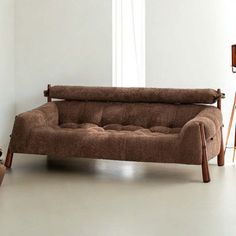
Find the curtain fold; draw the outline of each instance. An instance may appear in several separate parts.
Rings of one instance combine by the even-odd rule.
[[[124,87],[145,87],[145,0],[113,0],[113,86]]]

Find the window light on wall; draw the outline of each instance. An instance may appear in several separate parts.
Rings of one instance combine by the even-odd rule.
[[[145,87],[145,0],[113,0],[113,86],[122,87]]]

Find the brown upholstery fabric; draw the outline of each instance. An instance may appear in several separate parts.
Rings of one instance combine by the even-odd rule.
[[[94,87],[72,86],[52,86],[49,93],[51,98],[63,99],[68,100],[92,101],[119,102],[152,102],[178,104],[178,103],[185,104],[201,103],[206,104],[212,104],[216,102],[220,95],[216,90],[210,89],[182,89],[150,88],[127,88],[105,87]]]
[[[17,116],[16,116],[12,134],[11,143],[14,146],[13,150],[24,150],[28,146],[29,140],[31,137],[31,131],[36,128],[39,127],[48,127],[59,124],[58,123],[58,111],[57,107],[55,103],[48,103],[38,108],[34,109],[34,110],[23,113]]]
[[[109,124],[113,124],[132,125],[141,126],[145,128],[156,126],[173,127],[181,127],[190,120],[194,118],[197,114],[209,106],[195,105],[181,105],[171,104],[149,103],[129,103],[107,102],[94,102],[64,101],[56,102],[59,113],[59,123],[93,123],[102,126]]]
[[[220,129],[222,125],[222,116],[220,110],[212,106],[188,104],[176,104],[154,103],[151,98],[151,102],[134,102],[136,98],[130,102],[72,101],[59,101],[48,103],[38,108],[20,115],[16,117],[10,145],[10,149],[15,153],[27,153],[42,154],[60,157],[69,157],[67,156],[94,158],[137,161],[160,162],[194,164],[202,164],[202,144],[200,134],[200,123],[204,124],[207,143],[207,150],[209,159],[219,154],[220,146]],[[110,100],[112,96],[108,92],[107,96]],[[133,95],[133,89],[129,90]],[[91,97],[88,93],[87,98]],[[64,93],[68,95],[67,90]]]

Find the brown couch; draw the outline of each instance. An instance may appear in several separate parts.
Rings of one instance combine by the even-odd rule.
[[[12,162],[13,153],[41,154],[60,157],[79,157],[147,162],[174,163],[202,165],[203,182],[210,182],[208,166],[208,160],[218,155],[218,166],[224,165],[222,133],[221,94],[220,90],[206,89],[167,89],[145,88],[121,88],[66,86],[49,86],[45,94],[48,98],[48,102],[40,107],[21,114],[16,117],[5,165],[10,169]],[[216,101],[217,107],[212,106]],[[52,102],[52,98],[57,99]]]

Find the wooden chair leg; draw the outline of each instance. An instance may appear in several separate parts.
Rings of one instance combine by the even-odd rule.
[[[204,125],[202,124],[200,124],[200,130],[202,142],[202,172],[203,182],[206,183],[210,182],[210,177],[208,165],[208,161],[206,145],[206,140],[205,136]]]
[[[5,162],[4,164],[6,168],[11,168],[12,164],[13,157],[13,153],[10,149],[9,147],[8,150]]]
[[[224,153],[224,149],[223,136],[222,127],[221,129],[221,146],[219,155],[217,157],[218,166],[224,166],[224,158],[225,160],[224,155],[225,157]]]

